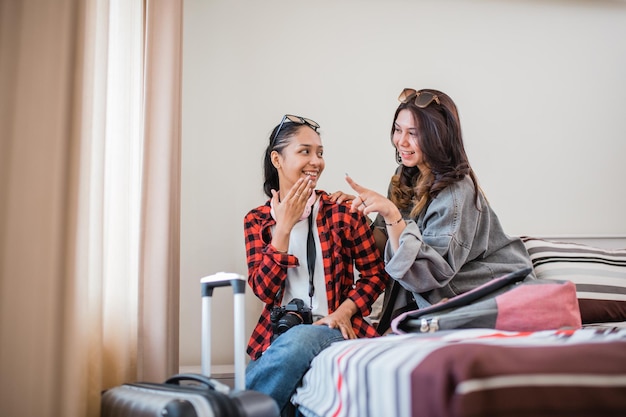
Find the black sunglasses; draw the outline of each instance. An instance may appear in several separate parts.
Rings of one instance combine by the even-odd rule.
[[[272,139],[272,143],[275,141],[282,127],[286,120],[298,124],[303,124],[308,126],[316,132],[320,126],[319,124],[311,119],[299,116],[289,114],[283,115],[283,117],[275,134]]]
[[[411,99],[411,98],[415,97],[414,103],[417,107],[421,108],[425,108],[430,105],[433,101],[440,105],[439,97],[435,94],[425,91],[418,91],[414,89],[409,88],[405,88],[401,93],[398,98],[399,101],[403,103],[408,103]]]

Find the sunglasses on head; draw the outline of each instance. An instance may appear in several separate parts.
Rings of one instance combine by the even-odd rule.
[[[319,124],[311,119],[299,116],[289,114],[285,114],[282,119],[276,132],[272,139],[272,143],[275,141],[285,122],[287,121],[298,124],[303,124],[308,126],[316,132],[320,126]]]
[[[435,94],[427,91],[418,91],[414,89],[409,88],[405,88],[401,93],[397,100],[403,103],[408,103],[414,96],[414,103],[417,107],[421,108],[425,108],[430,105],[433,101],[440,105],[439,97]]]

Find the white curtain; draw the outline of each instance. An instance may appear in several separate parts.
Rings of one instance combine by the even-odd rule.
[[[178,369],[178,318],[181,60],[182,30],[182,0],[58,0],[54,2],[0,0],[0,404],[2,417],[99,416],[101,390],[129,381],[160,381]]]

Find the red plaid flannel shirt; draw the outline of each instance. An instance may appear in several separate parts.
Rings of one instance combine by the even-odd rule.
[[[319,234],[326,281],[326,290],[330,313],[336,310],[342,302],[348,298],[352,299],[358,308],[358,312],[352,317],[352,326],[357,337],[375,337],[379,334],[363,317],[370,313],[371,305],[383,291],[390,278],[384,270],[384,263],[364,215],[357,213],[350,213],[350,205],[331,203],[326,193],[316,191],[321,197],[321,206],[316,220]],[[271,244],[271,227],[276,223],[270,214],[269,200],[266,204],[250,211],[244,219],[244,228],[248,270],[248,282],[254,293],[265,305],[260,318],[250,338],[247,351],[251,358],[256,359],[269,347],[272,330],[270,319],[270,312],[273,306],[280,305],[281,300],[276,299],[277,294],[282,288],[287,275],[287,268],[299,266],[298,258],[294,255],[277,252]],[[360,278],[354,282],[354,264],[360,273]]]

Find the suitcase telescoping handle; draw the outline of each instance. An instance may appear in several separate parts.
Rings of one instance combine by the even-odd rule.
[[[210,320],[211,312],[211,300],[214,287],[232,286],[234,295],[234,331],[235,391],[243,391],[245,387],[245,323],[244,319],[245,299],[245,288],[246,282],[245,278],[241,275],[234,273],[219,272],[218,273],[201,278],[202,296],[202,337],[201,341],[202,351],[201,359],[202,373],[207,376],[211,376],[211,324]]]

